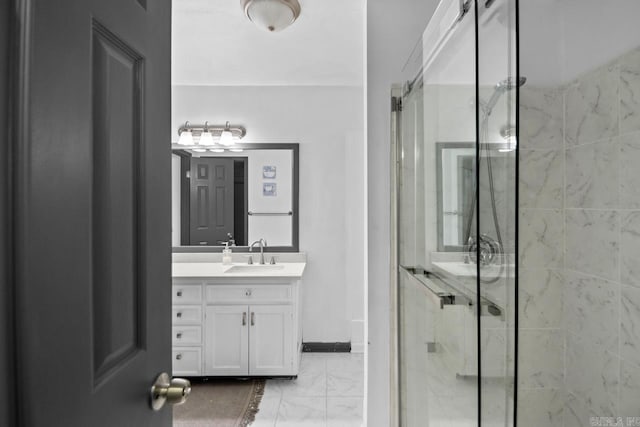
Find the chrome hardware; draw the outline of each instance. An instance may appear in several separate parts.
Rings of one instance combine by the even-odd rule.
[[[263,265],[265,264],[264,255],[264,247],[268,246],[267,245],[267,241],[262,238],[261,238],[250,245],[249,249],[250,253],[255,245],[259,245],[260,249],[260,264]]]
[[[248,211],[248,215],[251,216],[292,216],[293,212],[292,211],[284,212],[256,212]]]
[[[251,289],[247,289],[245,292],[245,295],[248,297],[252,295],[252,291]]]
[[[251,326],[254,326],[255,324],[255,313],[253,312],[251,312]]]
[[[252,265],[253,264],[253,260],[252,256],[249,256],[247,262],[248,265]]]
[[[178,291],[177,294],[178,297],[181,297],[183,293],[181,292],[183,291]]]
[[[276,263],[275,257],[273,256],[272,255],[270,262],[271,265],[275,265]]]
[[[182,316],[182,312],[179,312],[175,315],[179,318],[183,317]]]
[[[188,380],[180,378],[175,378],[171,379],[167,373],[161,373],[156,379],[150,390],[150,403],[153,410],[158,411],[168,402],[169,404],[176,405],[184,403],[191,392],[191,384]]]
[[[246,321],[247,313],[245,312],[243,312],[242,317],[242,325],[245,326],[246,326]]]
[[[201,241],[200,240],[199,245],[207,245],[208,243],[208,241]]]
[[[183,356],[181,355],[183,354],[177,354],[176,356],[176,360],[181,360]]]
[[[181,333],[177,333],[176,336],[177,339],[181,339],[183,334],[180,332]]]

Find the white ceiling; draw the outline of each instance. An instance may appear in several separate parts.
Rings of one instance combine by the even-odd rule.
[[[269,33],[258,28],[245,17],[239,0],[173,0],[172,81],[174,85],[260,86],[265,85],[318,85],[363,86],[364,52],[364,0],[299,0],[302,8],[301,16],[289,28],[277,33]]]

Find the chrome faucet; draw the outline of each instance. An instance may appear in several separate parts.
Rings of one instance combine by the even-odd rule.
[[[254,242],[253,242],[249,248],[249,252],[252,252],[253,248],[256,244],[260,244],[260,261],[259,263],[263,265],[265,264],[264,253],[264,247],[268,246],[267,245],[267,241],[262,238],[258,240]]]

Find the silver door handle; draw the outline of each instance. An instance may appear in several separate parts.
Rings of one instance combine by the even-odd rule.
[[[255,324],[255,313],[253,312],[251,312],[251,326],[254,326]]]
[[[245,326],[246,324],[246,317],[247,313],[245,312],[243,312],[242,315],[242,325]]]
[[[175,378],[171,379],[168,374],[163,372],[156,379],[150,390],[150,401],[152,409],[156,411],[160,410],[167,401],[169,404],[176,405],[181,404],[185,402],[191,391],[191,385],[188,380],[180,378]]]

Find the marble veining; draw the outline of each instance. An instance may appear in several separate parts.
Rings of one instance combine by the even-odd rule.
[[[559,209],[563,207],[563,185],[564,178],[563,174],[564,168],[563,150],[540,150],[530,151],[524,150],[520,152],[520,177],[519,181],[520,185],[520,206],[531,208],[552,208]]]
[[[624,360],[621,361],[620,380],[620,398],[619,415],[627,417],[640,417],[640,406],[639,402],[640,390],[640,366],[629,363]]]
[[[620,65],[620,129],[621,133],[640,130],[640,49],[635,49],[621,58]]]
[[[578,209],[566,210],[566,249],[565,256],[567,268],[612,280],[618,280],[619,244],[618,240],[619,214],[615,211],[594,211]]]
[[[522,267],[529,268],[558,268],[562,267],[564,258],[563,253],[564,229],[562,210],[537,210],[521,209],[519,253],[520,251],[520,263]]]
[[[580,146],[566,150],[566,201],[567,207],[590,208],[616,208],[618,203],[619,169],[619,148],[616,137],[596,143]]]
[[[596,344],[588,337],[583,337],[568,333],[567,338],[566,371],[566,384],[567,390],[573,393],[584,401],[590,409],[601,416],[617,416],[619,373],[620,359],[601,346]]]
[[[552,389],[524,389],[518,395],[518,427],[538,427],[542,426],[555,427],[562,427],[564,422],[563,417],[564,408],[563,401],[563,395],[560,390]]]
[[[551,388],[556,389],[562,387],[564,380],[564,335],[561,330],[553,329],[539,329],[529,330],[523,329],[519,331],[519,353],[528,355],[519,362],[519,386],[526,388]]]
[[[592,412],[584,401],[572,393],[567,393],[565,400],[565,405],[563,415],[565,427],[584,427],[590,425],[590,417],[597,415],[593,412]]]
[[[636,209],[640,208],[640,175],[638,172],[638,165],[640,165],[640,132],[635,132],[619,137],[620,151],[620,208],[627,208]]]
[[[614,64],[593,71],[581,77],[568,86],[565,95],[565,140],[568,145],[577,145],[592,142],[611,137],[616,135],[618,131],[618,86],[619,66]]]
[[[621,298],[621,305],[620,328],[621,340],[620,355],[624,360],[635,364],[640,370],[640,289],[622,285]]]
[[[298,379],[269,379],[266,384],[265,391],[255,422],[250,425],[260,427],[305,426],[334,426],[355,427],[363,425],[364,359],[362,354],[346,353],[303,353]],[[347,396],[330,395],[327,384],[330,373],[340,373],[340,376],[335,376],[333,386],[336,390],[359,390],[359,395]],[[338,384],[341,380],[349,384]]]
[[[595,344],[617,354],[618,348],[619,290],[620,284],[570,271],[566,271],[565,275],[566,281],[564,299],[564,306],[565,326],[569,332],[587,337]]]
[[[622,283],[635,286],[640,288],[640,262],[638,262],[638,255],[640,252],[640,210],[623,214],[621,221],[620,243],[621,253],[621,257],[620,274]]]
[[[564,280],[562,270],[530,269],[521,269],[519,272],[519,322],[521,328],[561,328],[562,318],[563,284]]]
[[[551,88],[543,88],[526,85],[520,89],[520,145],[522,149],[530,149],[551,148],[556,149],[563,147],[563,98],[561,89]]]

